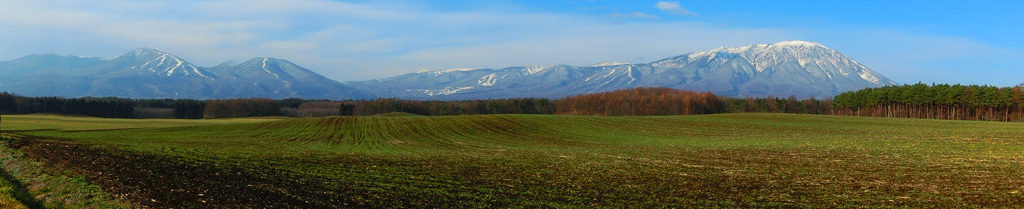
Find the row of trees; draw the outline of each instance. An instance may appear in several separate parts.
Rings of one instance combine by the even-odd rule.
[[[629,115],[670,115],[705,114],[727,112],[759,112],[820,113],[829,109],[828,104],[814,99],[798,101],[793,96],[786,100],[772,97],[739,99],[720,97],[708,92],[696,92],[663,88],[638,88],[593,94],[581,95],[555,100],[536,98],[448,101],[428,101],[385,98],[370,100],[355,100],[341,101],[289,99],[277,100],[260,98],[217,100],[168,99],[142,99],[138,100],[107,98],[101,100],[91,99],[29,98],[4,93],[0,95],[0,107],[15,107],[11,110],[1,109],[7,113],[39,113],[76,114],[102,117],[181,118],[193,119],[268,116],[317,117],[343,115],[364,116],[396,112],[404,112],[429,116],[491,114],[552,114],[620,116]],[[49,108],[52,100],[63,100],[116,101],[123,115],[98,114],[106,107],[86,106],[77,106],[77,111]],[[40,100],[48,102],[29,102]]]
[[[262,98],[252,98],[250,99],[239,99],[217,100],[207,100],[203,115],[206,118],[229,118],[248,117],[271,116],[282,116],[282,104],[277,100]]]
[[[547,114],[619,116],[634,115],[673,115],[706,114],[729,112],[763,112],[786,113],[825,114],[832,112],[832,100],[819,100],[812,98],[798,101],[795,96],[784,99],[775,97],[738,99],[718,96],[708,92],[697,92],[664,88],[636,88],[602,93],[579,95],[556,100],[529,98],[486,100],[438,101],[403,100],[390,98],[384,99],[349,101],[308,101],[287,112],[295,112],[287,116],[322,116],[331,109],[338,110],[338,115],[355,115],[359,116],[372,115],[394,112],[406,112],[415,114],[435,116],[442,115],[505,114]]]
[[[620,90],[601,93],[582,95],[556,100],[556,114],[585,115],[630,116],[637,115],[683,115],[720,113],[726,109],[725,103],[717,96],[709,92],[702,93],[666,88],[634,88],[636,89]]]
[[[135,118],[168,118],[191,119],[203,119],[206,106],[206,100],[184,99],[140,99],[135,101]]]
[[[75,98],[71,99],[54,97],[26,97],[14,95],[7,92],[0,92],[0,112],[10,114],[54,113],[58,114],[79,115],[99,117],[118,118],[129,118],[134,117],[134,103],[131,99],[108,98]]]
[[[219,100],[160,99],[138,100],[114,98],[80,98],[70,99],[51,97],[23,97],[4,92],[0,93],[0,113],[26,114],[31,113],[50,113],[109,117],[220,118],[266,116],[313,117],[341,115],[365,116],[395,112],[405,112],[422,115],[531,114],[605,115],[612,116],[639,115],[671,115],[706,114],[728,112],[761,112],[784,113],[827,114],[858,116],[901,117],[966,120],[1024,121],[1024,91],[1021,86],[1004,88],[972,85],[919,85],[888,86],[844,93],[830,99],[820,100],[813,98],[798,100],[794,95],[787,98],[736,98],[720,97],[708,92],[696,92],[663,88],[640,88],[575,96],[554,100],[539,98],[502,99],[492,100],[435,101],[406,100],[390,98],[340,101],[291,99],[277,100],[260,98]]]
[[[447,115],[504,114],[560,114],[583,115],[607,115],[611,116],[630,115],[669,115],[721,113],[727,108],[722,99],[709,92],[702,93],[664,88],[639,88],[594,94],[581,95],[554,100],[539,98],[496,99],[488,100],[434,101],[406,100],[391,98],[351,101],[310,101],[303,103],[293,110],[285,108],[286,116],[324,116],[325,111],[332,109],[337,110],[337,115],[351,115],[362,116],[398,112],[404,112],[422,115],[436,116]]]
[[[928,85],[919,83],[914,85],[892,86],[877,88],[872,88],[840,94],[834,98],[835,107],[837,115],[920,118],[966,120],[1020,121],[1024,121],[1024,102],[1022,96],[1023,92],[1021,86],[1013,87],[1002,87],[970,85]]]
[[[770,96],[766,98],[756,98],[748,97],[743,99],[731,98],[722,98],[726,103],[726,112],[736,113],[747,112],[783,113],[821,114],[829,114],[833,112],[833,104],[831,99],[819,100],[812,96],[808,99],[798,100],[795,96],[791,96],[785,99]]]
[[[86,97],[82,98],[36,97],[20,96],[7,92],[0,92],[0,113],[9,114],[26,114],[41,113],[77,115],[112,118],[171,118],[194,119],[204,118],[204,111],[206,107],[206,101],[189,99],[141,99],[137,100],[111,97],[99,98]]]

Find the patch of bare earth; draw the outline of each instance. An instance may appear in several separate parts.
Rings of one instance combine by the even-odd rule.
[[[304,177],[300,178],[290,173],[271,169],[236,166],[219,166],[210,162],[197,162],[162,156],[148,155],[95,147],[69,142],[31,140],[19,148],[31,157],[57,168],[67,170],[85,175],[93,183],[99,185],[119,199],[147,208],[327,208],[338,203],[330,199],[321,199],[317,191],[324,191],[317,181]]]

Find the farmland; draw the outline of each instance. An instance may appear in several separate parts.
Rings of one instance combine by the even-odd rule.
[[[687,116],[605,117],[597,116],[527,115],[425,116],[398,114],[364,117],[333,117],[294,119],[271,118],[214,120],[161,120],[107,119],[38,115],[3,116],[3,131],[23,138],[18,149],[46,165],[79,173],[112,195],[132,204],[154,207],[528,207],[540,206],[633,207],[684,206],[711,207],[907,207],[1008,206],[1024,204],[1024,124],[1016,123],[746,113]]]

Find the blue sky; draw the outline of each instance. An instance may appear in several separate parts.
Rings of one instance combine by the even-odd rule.
[[[140,47],[153,48],[177,55],[200,66],[213,66],[228,60],[243,61],[248,58],[266,56],[287,59],[333,79],[344,81],[380,78],[426,70],[453,68],[498,68],[511,66],[564,64],[585,65],[603,62],[649,62],[672,56],[717,48],[793,40],[818,42],[844,53],[872,69],[900,83],[953,83],[1009,86],[1024,83],[1024,16],[1018,11],[1024,7],[1024,1],[730,1],[726,0],[676,1],[612,1],[590,0],[512,1],[346,1],[310,0],[270,1],[221,0],[209,1],[42,0],[6,2],[0,9],[0,60],[11,60],[30,54],[49,52],[93,57],[116,56]]]

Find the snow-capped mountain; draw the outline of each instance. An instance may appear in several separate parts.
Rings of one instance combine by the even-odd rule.
[[[829,97],[848,91],[897,84],[840,53],[817,43],[802,41],[786,41],[772,44],[760,44],[730,48],[724,47],[705,52],[697,52],[646,63],[633,64],[610,62],[586,66],[514,67],[501,69],[451,70],[413,73],[384,79],[345,83],[351,86],[379,95],[413,99],[464,99],[530,97],[547,97],[552,98],[638,87],[666,87],[699,91],[710,91],[719,95],[738,97],[750,96],[755,97],[773,96],[782,97],[793,95],[803,98],[812,96]]]
[[[687,80],[692,81],[675,87],[686,89],[708,90],[725,95],[738,96],[763,96],[767,95],[782,96],[795,95],[804,97],[811,96],[831,96],[847,91],[890,85],[896,85],[896,83],[871,70],[843,54],[817,43],[801,41],[785,41],[773,44],[761,44],[731,48],[720,48],[706,52],[699,52],[665,59],[650,63],[654,67],[663,68],[685,73]]]
[[[264,97],[270,98],[347,99],[357,99],[372,98],[370,94],[345,86],[339,82],[328,79],[285,60],[270,58],[257,58],[235,66],[224,64],[211,68],[198,67],[174,55],[153,49],[141,48],[111,59],[97,58],[85,58],[73,56],[46,54],[31,55],[18,59],[0,63],[0,89],[27,96],[102,97],[108,96],[134,98],[187,98],[206,99]]]
[[[172,77],[196,77],[211,80],[215,80],[210,73],[176,56],[167,53],[152,49],[144,48],[140,48],[111,60],[107,69],[117,71],[122,71],[116,73],[126,73],[140,75],[156,75]]]
[[[232,66],[228,63],[219,65],[209,70],[226,83],[230,83],[233,91],[230,95],[247,95],[247,97],[260,97],[279,98],[288,97],[305,98],[352,99],[373,98],[370,94],[346,86],[337,81],[329,79],[286,60],[265,57],[251,59],[240,64]]]
[[[0,63],[0,89],[27,96],[102,97],[110,96],[134,98],[194,98],[201,99],[255,97],[281,98],[358,99],[381,97],[396,97],[410,99],[471,99],[533,97],[553,98],[639,87],[666,87],[699,91],[710,91],[723,96],[743,97],[786,96],[811,97],[830,97],[846,91],[897,84],[841,53],[817,43],[801,41],[785,41],[777,43],[728,48],[724,47],[705,52],[695,52],[647,63],[604,62],[586,66],[555,65],[551,66],[510,67],[499,69],[452,69],[436,71],[424,71],[376,80],[341,83],[327,78],[287,61],[268,57],[254,58],[240,64],[226,63],[212,67],[199,67],[171,54],[152,49],[141,48],[113,58],[87,58],[68,55],[38,54]]]

